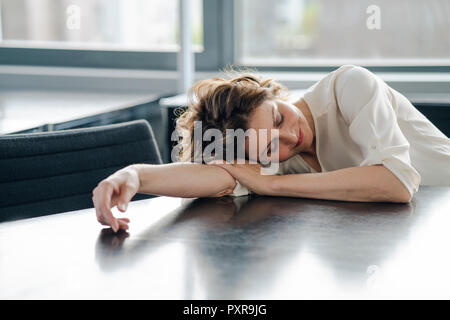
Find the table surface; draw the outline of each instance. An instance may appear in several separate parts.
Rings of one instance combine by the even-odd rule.
[[[233,197],[188,199],[161,197],[131,203],[126,214],[131,220],[129,231],[116,233],[97,224],[94,209],[90,209],[0,224],[0,299],[223,299],[382,298],[450,298],[450,231],[450,188],[422,186],[410,204],[337,202],[283,197]]]

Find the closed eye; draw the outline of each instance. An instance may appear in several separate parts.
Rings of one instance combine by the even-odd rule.
[[[281,120],[277,123],[277,127],[280,127],[282,124],[284,120],[284,115],[280,113]]]

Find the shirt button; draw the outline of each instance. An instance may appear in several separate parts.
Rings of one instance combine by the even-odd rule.
[[[374,151],[376,149],[376,145],[372,145],[371,147]]]

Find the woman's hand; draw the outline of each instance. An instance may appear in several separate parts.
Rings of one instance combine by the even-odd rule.
[[[120,229],[128,230],[128,224],[130,220],[126,218],[120,218],[116,219],[113,215],[111,210],[115,205],[121,212],[125,212],[129,203],[134,195],[138,192],[140,185],[140,179],[137,171],[133,166],[129,166],[118,171],[99,183],[97,187],[93,191],[93,196],[92,198],[96,211],[97,220],[103,225],[109,226],[116,232]]]
[[[220,167],[224,169],[244,186],[255,193],[261,195],[271,195],[272,191],[272,184],[277,175],[266,175],[261,173],[262,166],[258,163],[254,164],[250,164],[246,159],[246,163],[240,164],[221,163],[221,161],[212,161],[207,164],[210,165],[215,165]]]

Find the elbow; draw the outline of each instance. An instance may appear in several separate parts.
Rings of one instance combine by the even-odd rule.
[[[412,201],[413,193],[410,193],[408,189],[404,186],[402,185],[397,188],[385,191],[386,198],[387,198],[389,202],[400,203],[408,204]]]
[[[405,184],[399,180],[398,179],[399,184],[395,186],[395,202],[401,203],[405,203],[406,204],[411,202],[415,193],[417,192],[419,188],[420,180],[416,181],[412,184],[409,187]]]
[[[394,198],[394,202],[408,204],[406,203],[410,203],[412,199],[412,195],[406,189],[406,192],[402,192]]]
[[[364,201],[375,202],[383,202],[398,203],[402,203],[406,204],[411,202],[412,196],[408,191],[404,192],[403,190],[395,190],[389,189],[391,190],[381,189],[383,190],[377,189],[379,190],[372,190],[371,193]]]
[[[391,202],[400,203],[410,203],[413,197],[414,193],[418,190],[418,186],[420,182],[420,180],[415,183],[409,188],[395,173],[385,166],[380,166],[385,170],[382,172],[387,174],[387,176],[382,174],[379,176],[384,178],[380,182],[379,186],[383,194],[387,201]],[[408,181],[408,179],[405,180]]]
[[[406,203],[404,204],[410,203],[412,198],[413,194],[409,192],[409,191],[399,180],[399,183],[391,184],[393,183],[385,183],[374,186],[370,193],[368,201],[379,202]]]

